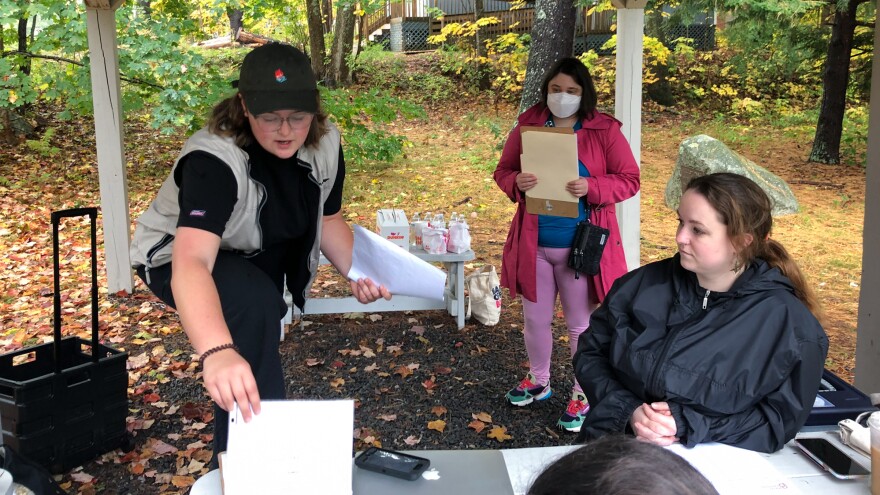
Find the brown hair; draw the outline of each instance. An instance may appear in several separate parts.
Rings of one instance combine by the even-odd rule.
[[[694,178],[688,184],[684,191],[692,189],[704,197],[719,214],[721,222],[727,226],[727,233],[736,251],[739,264],[747,266],[756,258],[762,259],[775,268],[792,281],[796,295],[821,323],[824,317],[820,304],[815,294],[808,284],[804,275],[782,244],[770,238],[772,227],[772,201],[758,185],[747,177],[731,173],[715,173]]]
[[[236,145],[243,148],[254,142],[255,138],[248,119],[243,109],[239,93],[238,93],[223,100],[214,107],[208,121],[207,126],[210,133],[233,138]],[[327,116],[318,102],[318,112],[314,115],[304,146],[316,146],[320,140],[328,131]]]

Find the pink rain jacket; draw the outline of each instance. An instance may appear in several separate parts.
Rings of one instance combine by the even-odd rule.
[[[640,188],[640,171],[629,146],[620,129],[621,123],[609,115],[596,111],[590,119],[581,121],[582,129],[576,132],[579,160],[584,163],[590,174],[586,199],[590,207],[590,222],[610,230],[610,238],[604,250],[598,275],[589,276],[589,292],[592,302],[602,302],[614,281],[627,271],[614,205],[619,202],[634,196]],[[536,301],[536,270],[538,227],[538,216],[526,212],[525,195],[517,188],[515,178],[521,171],[520,157],[522,150],[520,126],[543,126],[551,113],[542,102],[526,110],[518,119],[518,124],[509,135],[494,175],[495,181],[511,200],[518,204],[503,251],[501,273],[501,285],[508,288],[512,298],[519,294],[531,301]]]

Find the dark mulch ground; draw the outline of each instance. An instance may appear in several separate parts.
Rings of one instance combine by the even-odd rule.
[[[553,376],[554,394],[549,400],[522,408],[507,405],[503,394],[525,375],[527,359],[521,337],[521,310],[517,302],[510,303],[505,296],[502,320],[491,328],[470,320],[462,331],[457,329],[454,319],[443,311],[312,316],[291,328],[281,346],[290,399],[327,399],[350,398],[357,400],[352,444],[357,451],[371,444],[394,449],[492,449],[569,444],[575,435],[555,430],[555,423],[565,406],[571,385],[569,352],[561,319],[557,321]],[[66,475],[62,481],[70,493],[143,494],[187,493],[190,480],[205,471],[191,470],[192,478],[178,476],[192,461],[205,462],[211,447],[211,405],[189,363],[191,350],[184,334],[178,330],[137,349],[151,354],[157,372],[138,376],[130,394],[132,416],[129,421],[135,435],[136,447],[128,456],[117,450]],[[480,412],[492,417],[480,433],[469,425]],[[494,426],[504,427],[509,438],[501,442],[488,436]],[[429,421],[444,420],[443,432],[427,428]],[[95,478],[82,484],[82,473]],[[167,323],[174,325],[176,317],[169,315]]]
[[[385,447],[399,449],[503,448],[570,443],[574,435],[561,435],[554,430],[555,423],[567,403],[571,385],[568,343],[558,340],[554,373],[556,392],[551,399],[522,408],[507,405],[503,394],[518,382],[527,371],[520,327],[508,318],[491,328],[473,322],[460,331],[449,316],[441,312],[415,312],[404,316],[383,314],[381,320],[324,318],[305,328],[296,328],[282,347],[290,380],[288,391],[292,398],[354,398],[357,402],[354,426],[370,430],[356,433],[359,448],[367,435],[372,435]],[[480,434],[468,425],[478,413],[488,413],[493,421]],[[492,426],[503,426],[512,438],[501,443],[487,436]],[[428,422],[439,419],[446,423],[442,432],[427,429]],[[325,364],[309,368],[304,358],[320,358]],[[403,441],[411,436],[421,440],[411,447]],[[332,381],[341,377],[345,383],[334,388]],[[395,415],[394,420],[381,419],[382,415]],[[402,377],[410,367],[413,374]],[[343,354],[348,350],[365,352]],[[365,357],[371,350],[375,357]]]

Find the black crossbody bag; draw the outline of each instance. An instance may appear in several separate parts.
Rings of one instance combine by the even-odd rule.
[[[601,257],[610,234],[610,230],[591,224],[589,220],[590,212],[588,207],[586,219],[577,223],[576,230],[567,265],[574,270],[576,279],[578,279],[580,274],[595,275],[599,273]]]

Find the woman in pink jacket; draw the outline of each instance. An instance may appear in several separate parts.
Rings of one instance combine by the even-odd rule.
[[[573,355],[580,334],[587,328],[591,312],[604,298],[614,280],[627,271],[614,205],[633,196],[639,189],[639,168],[616,119],[596,110],[597,95],[588,69],[576,57],[559,60],[548,72],[542,86],[542,101],[523,113],[508,138],[494,176],[496,183],[518,206],[503,250],[501,284],[509,289],[511,297],[521,294],[524,319],[524,338],[531,370],[520,383],[505,395],[512,405],[523,406],[551,397],[550,362],[553,344],[552,323],[558,293],[569,333],[569,344]],[[537,184],[537,176],[521,171],[520,156],[522,152],[521,126],[570,127],[576,134],[580,177],[566,184],[566,191],[579,200],[579,218],[571,218],[531,214],[526,211],[525,194]],[[599,275],[577,277],[567,262],[577,222],[588,217],[593,224],[609,229],[610,236],[601,259]],[[556,426],[572,432],[579,431],[589,407],[578,382],[574,380],[571,399]]]

